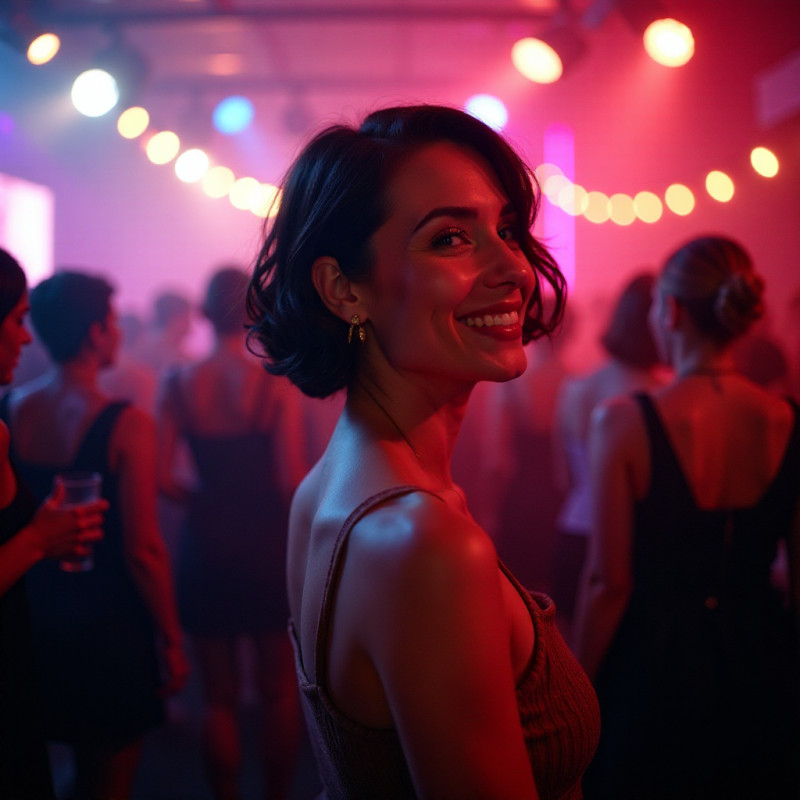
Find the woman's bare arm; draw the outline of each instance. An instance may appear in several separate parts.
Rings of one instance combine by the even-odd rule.
[[[156,439],[155,424],[148,414],[134,408],[128,408],[122,413],[112,439],[112,457],[118,467],[124,550],[127,564],[160,635],[165,673],[164,693],[177,692],[182,688],[188,676],[188,662],[184,653],[183,638],[179,622],[168,553],[162,539],[157,522]]]
[[[644,430],[638,411],[632,400],[624,397],[600,406],[592,415],[589,440],[592,489],[592,530],[588,557],[579,590],[574,649],[588,675],[593,678],[604,658],[618,627],[628,602],[632,586],[631,564],[633,535],[633,512],[635,497],[633,474],[641,470]]]
[[[504,600],[496,553],[488,536],[473,523],[434,498],[417,496],[414,507],[399,514],[394,506],[367,516],[352,532],[341,587],[348,598],[338,597],[337,612],[352,615],[362,646],[378,673],[419,797],[442,799],[526,800],[538,797],[520,723],[511,656],[511,628]]]

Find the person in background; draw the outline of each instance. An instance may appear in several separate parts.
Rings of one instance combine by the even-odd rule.
[[[751,800],[756,797],[784,800],[800,797],[800,672],[797,619],[800,596],[800,427],[796,405],[755,385],[736,370],[731,347],[762,313],[763,283],[744,248],[727,237],[707,236],[690,241],[669,256],[656,285],[650,317],[657,343],[675,373],[674,381],[656,391],[613,399],[593,412],[590,435],[593,531],[576,628],[577,652],[595,682],[604,718],[599,750],[584,780],[585,797],[607,800]],[[769,580],[779,541],[788,542],[791,604],[788,609]]]
[[[150,323],[135,345],[130,349],[130,359],[144,365],[154,372],[159,380],[173,367],[188,363],[190,359],[184,349],[184,343],[191,329],[192,315],[192,305],[184,295],[176,292],[162,292],[156,296],[153,305],[153,314]]]
[[[509,381],[525,369],[524,341],[549,333],[560,319],[565,281],[548,252],[529,232],[538,204],[528,171],[511,147],[493,130],[463,111],[439,106],[413,106],[376,110],[358,129],[337,125],[320,132],[303,150],[284,183],[281,206],[263,245],[249,290],[252,346],[264,353],[269,371],[287,376],[307,395],[323,397],[346,388],[346,405],[324,454],[297,490],[291,508],[287,575],[297,675],[320,774],[328,797],[579,799],[581,775],[593,754],[599,722],[592,688],[556,630],[550,598],[527,593],[499,560],[489,535],[471,518],[465,497],[450,475],[450,458],[469,396],[477,381]],[[551,314],[542,313],[543,285],[558,295]]]
[[[114,362],[119,336],[109,283],[101,278],[66,270],[41,282],[30,294],[32,323],[56,366],[50,374],[11,393],[9,424],[12,434],[12,455],[22,477],[40,501],[48,495],[55,474],[68,469],[101,473],[102,491],[109,504],[103,539],[94,546],[94,569],[80,573],[63,572],[55,562],[43,562],[30,569],[28,580],[36,667],[42,688],[47,738],[68,744],[74,753],[76,798],[128,798],[145,732],[164,720],[163,696],[183,687],[188,673],[167,555],[155,519],[156,477],[156,442],[154,421],[144,412],[124,403],[111,402],[97,387],[98,373]]]
[[[594,408],[609,398],[634,391],[652,391],[664,383],[659,355],[648,324],[655,277],[649,273],[642,273],[633,277],[624,287],[617,300],[607,327],[599,341],[608,356],[604,364],[590,373],[567,380],[562,387],[556,406],[554,473],[567,491],[557,522],[558,532],[556,543],[552,583],[553,596],[558,609],[560,622],[565,628],[572,622],[579,579],[584,564],[591,525],[588,441],[589,421]]]
[[[118,322],[121,336],[119,351],[114,364],[101,372],[98,378],[100,389],[113,400],[123,400],[150,413],[155,413],[157,382],[157,374],[154,369],[136,360],[132,355],[139,345],[144,334],[144,323],[137,315],[129,313],[120,315]]]
[[[0,406],[0,797],[18,800],[48,800],[54,797],[41,719],[41,709],[31,645],[29,613],[24,578],[25,573],[42,559],[86,555],[86,548],[101,539],[103,514],[108,505],[105,500],[67,509],[59,507],[63,497],[63,486],[58,485],[38,509],[35,498],[21,481],[9,457],[10,435],[2,416],[5,395]],[[23,347],[32,341],[25,322],[29,307],[25,274],[17,261],[6,251],[0,248],[0,386],[10,385]]]
[[[204,754],[215,797],[224,800],[238,799],[242,749],[238,718],[243,675],[240,644],[247,639],[255,655],[255,673],[261,706],[260,751],[270,798],[288,798],[301,734],[301,717],[294,677],[291,646],[286,633],[287,606],[285,569],[289,500],[305,471],[301,416],[288,382],[269,375],[246,347],[245,314],[246,274],[237,268],[222,268],[210,279],[202,310],[214,329],[216,343],[210,356],[198,363],[175,371],[166,379],[159,412],[161,489],[170,496],[187,503],[188,511],[178,550],[177,589],[183,627],[191,636],[193,651],[205,689]],[[195,463],[199,483],[194,489],[176,484],[170,469],[179,438],[186,441]]]

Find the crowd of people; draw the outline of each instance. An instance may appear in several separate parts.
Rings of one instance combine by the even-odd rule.
[[[116,311],[112,288],[102,277],[61,269],[28,292],[23,271],[11,255],[0,250],[0,382],[7,387],[0,410],[0,798],[55,798],[45,742],[68,744],[74,760],[74,800],[129,799],[146,734],[164,722],[166,700],[184,690],[191,665],[202,683],[202,752],[210,791],[217,800],[241,798],[242,740],[238,712],[248,672],[241,655],[247,642],[259,705],[259,757],[269,798],[288,798],[305,729],[326,798],[532,798],[536,800],[795,800],[800,794],[800,429],[791,365],[764,325],[764,282],[743,246],[725,236],[701,236],[682,245],[658,268],[637,273],[617,297],[600,341],[604,362],[575,375],[563,355],[576,333],[563,276],[548,249],[530,233],[539,208],[539,190],[522,160],[499,134],[465,113],[438,105],[376,110],[358,127],[332,126],[315,135],[292,165],[253,271],[225,265],[211,275],[199,309],[214,335],[208,354],[193,358],[184,351],[193,305],[176,292],[160,296],[149,325]],[[100,475],[103,499],[66,506],[59,476],[72,471]],[[30,343],[27,313],[49,366],[39,377],[14,382],[22,347]],[[92,554],[93,568],[66,572],[58,559]]]

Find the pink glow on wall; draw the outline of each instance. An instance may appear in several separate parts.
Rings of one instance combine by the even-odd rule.
[[[52,273],[53,267],[54,192],[48,187],[0,173],[0,245],[14,256],[24,268],[29,284],[34,285]]]
[[[571,290],[575,285],[576,274],[575,265],[575,218],[544,199],[542,206],[543,218],[543,234],[545,241],[555,258]],[[572,129],[566,124],[557,123],[546,127],[543,138],[543,161],[559,166],[565,176],[574,182],[574,135]]]

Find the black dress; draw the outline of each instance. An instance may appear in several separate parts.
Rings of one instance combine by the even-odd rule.
[[[289,615],[286,585],[286,565],[288,504],[280,492],[277,471],[283,467],[276,455],[275,430],[260,430],[255,422],[244,432],[232,435],[205,435],[197,433],[190,409],[182,396],[178,373],[173,373],[166,381],[166,396],[181,433],[188,443],[198,472],[199,486],[191,498],[177,553],[177,595],[182,624],[193,635],[219,637],[276,632],[284,633]],[[265,374],[263,392],[271,391],[270,378]]]
[[[0,798],[7,800],[51,800],[54,796],[41,721],[41,702],[35,678],[30,632],[29,612],[24,582],[21,578],[0,599]],[[0,545],[8,542],[30,521],[36,509],[35,499],[25,485],[18,480],[16,493],[11,503],[0,511]]]
[[[111,505],[105,518],[103,539],[94,546],[94,569],[84,573],[64,573],[54,559],[41,562],[28,573],[27,584],[30,605],[35,659],[45,706],[45,730],[49,739],[75,744],[102,744],[124,746],[164,719],[164,707],[158,693],[160,683],[154,623],[127,567],[124,554],[117,478],[109,468],[109,443],[115,424],[127,403],[111,403],[98,415],[85,437],[72,464],[59,466],[42,466],[15,459],[21,474],[40,502],[50,493],[55,473],[66,470],[95,471],[102,475],[102,493]]]
[[[583,782],[586,800],[731,800],[761,798],[796,800],[800,797],[800,719],[798,650],[791,618],[769,580],[778,542],[789,534],[800,491],[800,430],[795,407],[795,423],[781,466],[761,500],[752,508],[708,511],[698,508],[651,398],[636,394],[646,423],[651,450],[651,486],[646,496],[636,504],[633,550],[633,591],[622,621],[595,682],[602,713],[602,734],[596,757]]]

